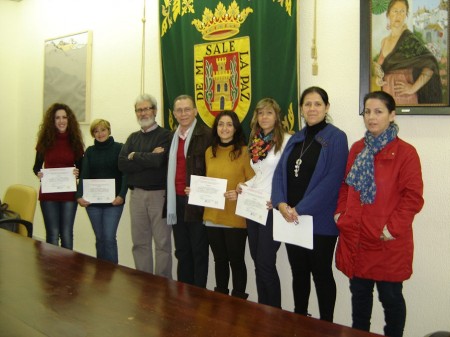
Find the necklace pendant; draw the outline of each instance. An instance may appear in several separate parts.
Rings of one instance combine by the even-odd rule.
[[[294,173],[295,177],[298,177],[298,173],[300,169],[300,166],[302,162],[301,158],[298,158],[295,163],[294,169]]]
[[[302,157],[314,142],[314,138],[307,146],[305,150],[304,148],[306,141],[306,132],[305,134],[305,138],[302,145],[299,157],[296,161],[295,163],[294,172],[295,177],[298,177],[299,170],[302,163]]]

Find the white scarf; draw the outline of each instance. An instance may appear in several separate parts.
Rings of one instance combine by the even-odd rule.
[[[167,225],[173,225],[177,223],[176,206],[176,198],[175,179],[177,163],[177,157],[179,138],[179,133],[180,127],[179,125],[173,137],[170,149],[169,156],[168,168],[167,183]],[[184,154],[186,158],[187,152],[191,138],[197,122],[196,118],[193,123],[190,127],[190,130],[185,141],[184,148]]]

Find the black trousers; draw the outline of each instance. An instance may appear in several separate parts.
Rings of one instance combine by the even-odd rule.
[[[228,293],[228,287],[230,275],[230,267],[232,272],[232,282],[233,286],[232,295],[237,297],[246,298],[247,271],[245,261],[245,248],[247,237],[247,229],[237,228],[207,227],[208,238],[210,246],[214,256],[215,265],[216,291]]]
[[[337,236],[314,235],[313,242],[314,246],[313,250],[290,244],[286,244],[287,252],[292,271],[293,279],[293,292],[294,296],[295,312],[304,315],[308,315],[308,306],[311,287],[311,273],[314,280],[317,295],[320,314],[320,319],[332,322],[333,318],[336,298],[336,286],[332,270],[332,264],[334,251],[337,239]]]
[[[177,224],[173,226],[173,230],[175,249],[175,255],[178,261],[177,270],[177,279],[178,281],[194,285],[199,287],[206,288],[208,271],[209,249],[206,228],[202,222],[184,222],[185,202],[185,196],[177,196],[176,204],[177,214]]]
[[[281,290],[280,281],[276,266],[277,252],[281,243],[273,240],[273,214],[270,210],[268,216],[265,226],[247,219],[248,240],[251,256],[255,265],[255,269],[256,283],[259,303],[281,308]]]

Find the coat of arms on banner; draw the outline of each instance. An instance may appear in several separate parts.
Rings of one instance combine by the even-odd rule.
[[[195,98],[198,111],[203,120],[207,125],[212,126],[216,115],[222,110],[231,110],[236,112],[241,122],[245,117],[251,104],[251,73],[250,40],[249,36],[232,39],[226,39],[239,33],[239,29],[241,25],[253,10],[249,7],[239,12],[239,7],[234,1],[227,10],[220,1],[215,11],[214,13],[206,7],[201,21],[196,19],[192,22],[207,43],[194,45],[194,64]]]
[[[172,112],[174,99],[181,94],[187,94],[193,96],[199,115],[198,120],[211,127],[218,113],[225,110],[236,111],[246,134],[250,133],[250,125],[257,102],[266,97],[274,98],[280,105],[283,116],[282,123],[286,131],[292,133],[300,124],[298,112],[298,75],[297,2],[290,0],[160,0],[160,17],[162,84],[163,103],[162,101],[163,126],[173,130],[178,126]]]

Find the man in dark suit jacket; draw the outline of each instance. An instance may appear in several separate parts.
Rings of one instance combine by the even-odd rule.
[[[203,207],[188,204],[188,199],[185,188],[190,186],[190,175],[204,176],[206,172],[205,159],[205,151],[211,144],[211,129],[196,120],[197,112],[193,98],[188,95],[180,95],[174,101],[174,115],[179,125],[174,134],[170,149],[167,185],[167,223],[173,226],[175,249],[175,255],[178,260],[177,275],[179,281],[205,288],[207,282],[209,249],[206,229],[203,223]]]

